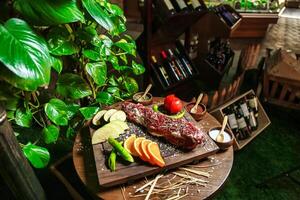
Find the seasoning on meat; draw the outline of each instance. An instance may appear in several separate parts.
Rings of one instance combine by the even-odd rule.
[[[123,110],[125,111],[129,120],[139,124],[147,128],[148,132],[156,136],[161,136],[171,143],[177,146],[181,147],[185,149],[193,149],[199,144],[204,143],[204,135],[203,137],[204,132],[197,127],[192,123],[188,121],[184,118],[178,119],[174,119],[170,118],[163,114],[154,111],[150,108],[146,107],[141,104],[136,104],[129,102],[124,102],[122,105]]]

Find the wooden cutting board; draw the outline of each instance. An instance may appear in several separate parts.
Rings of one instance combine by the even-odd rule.
[[[159,144],[162,156],[163,156],[166,164],[164,168],[153,166],[134,156],[135,162],[128,165],[127,163],[120,163],[117,159],[116,171],[112,172],[107,168],[107,159],[111,150],[111,146],[106,142],[93,145],[93,149],[99,184],[101,186],[108,187],[128,182],[164,171],[169,169],[173,169],[178,167],[207,157],[216,153],[219,149],[218,147],[207,134],[204,134],[204,144],[191,151],[184,151],[177,148],[173,145],[169,143],[162,138],[155,137],[149,134],[144,127],[128,122],[130,130],[120,136],[117,140],[121,141],[133,134],[137,135],[137,137],[141,136],[156,142]],[[207,113],[203,120],[197,123],[187,111],[184,117],[206,132],[208,134],[209,129],[214,127],[209,121],[212,117]],[[155,98],[155,103],[160,103],[163,98]],[[113,107],[120,110],[120,103],[113,106]],[[90,127],[91,135],[92,136],[95,130]]]

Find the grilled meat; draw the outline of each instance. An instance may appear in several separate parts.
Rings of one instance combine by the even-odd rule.
[[[205,133],[197,127],[192,123],[188,121],[184,118],[178,119],[173,119],[163,114],[154,111],[150,108],[144,106],[140,104],[136,104],[129,102],[124,102],[122,105],[123,110],[125,111],[129,120],[141,125],[147,128],[148,132],[156,136],[161,136],[171,143],[177,146],[181,147],[185,149],[194,149],[197,145],[202,143],[204,139],[203,134]]]

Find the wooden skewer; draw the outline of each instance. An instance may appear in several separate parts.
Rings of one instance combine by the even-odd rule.
[[[149,200],[149,198],[156,184],[156,183],[158,180],[162,175],[157,175],[155,179],[154,180],[153,184],[151,185],[150,190],[149,190],[145,199],[145,200]]]

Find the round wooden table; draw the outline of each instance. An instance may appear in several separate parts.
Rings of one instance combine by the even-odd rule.
[[[143,199],[146,197],[132,198],[132,196],[137,188],[145,184],[144,179],[123,185],[123,191],[120,186],[108,188],[101,188],[98,183],[98,179],[96,169],[93,153],[93,149],[91,144],[90,133],[88,127],[83,127],[83,129],[77,134],[73,148],[73,158],[74,166],[79,177],[90,193],[97,198],[118,200],[127,199]],[[230,173],[233,163],[233,148],[231,147],[225,151],[220,152],[212,156],[210,156],[206,159],[193,165],[194,169],[200,170],[204,172],[208,172],[212,175],[208,179],[208,187],[203,188],[196,185],[192,185],[187,188],[186,195],[183,199],[205,199],[214,195],[222,186]],[[216,126],[220,126],[219,122],[213,117],[207,113],[204,118],[204,119],[197,123],[204,124],[208,122],[212,125]],[[158,195],[153,194],[150,199],[166,199],[166,197],[162,197]],[[163,178],[168,179],[175,176],[170,171]],[[178,168],[174,171],[182,173]]]

